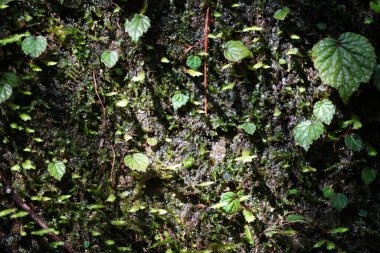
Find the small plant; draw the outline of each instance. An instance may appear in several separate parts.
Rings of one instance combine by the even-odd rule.
[[[116,65],[116,64],[118,60],[118,53],[116,51],[112,51],[106,50],[108,51],[104,51],[101,56],[101,61],[106,67],[111,68]]]
[[[189,100],[189,95],[187,93],[183,93],[177,92],[172,98],[172,105],[174,109],[174,111],[176,111],[180,108],[186,105]]]
[[[149,158],[144,154],[140,153],[136,153],[134,154],[125,156],[124,161],[125,165],[129,167],[132,170],[134,170],[142,172],[146,172],[147,169],[150,163]]]
[[[228,41],[225,45],[224,55],[227,60],[235,62],[238,62],[244,59],[245,58],[252,58],[253,56],[253,54],[242,42],[238,41]]]
[[[250,122],[246,122],[238,126],[239,129],[243,129],[244,131],[250,135],[253,135],[255,133],[256,129],[256,125],[254,123]]]
[[[370,168],[366,168],[365,170],[364,168],[361,174],[363,182],[367,185],[371,184],[376,178],[377,174],[377,170]]]
[[[347,104],[350,97],[355,91],[357,91],[361,83],[369,81],[373,72],[376,62],[375,50],[366,37],[350,32],[342,34],[338,39],[331,38],[327,38],[317,43],[312,50],[312,55],[315,67],[319,72],[320,77],[323,83],[337,89],[344,103]]]
[[[335,193],[334,190],[329,187],[325,187],[323,190],[323,193],[324,197],[329,199],[330,201],[330,205],[336,209],[337,211],[341,211],[342,210],[347,206],[348,202],[348,200],[345,194],[341,193]]]
[[[30,36],[26,38],[25,38],[22,43],[22,49],[25,54],[35,58],[39,57],[46,49],[47,45],[47,41],[45,37],[41,36],[34,37]]]
[[[66,171],[66,167],[64,163],[61,161],[52,161],[54,162],[50,162],[48,166],[48,170],[51,176],[52,176],[59,181],[61,181],[62,178]]]
[[[17,87],[21,82],[19,78],[16,74],[12,73],[4,73],[1,75],[0,84],[0,103],[5,101],[9,99],[11,96],[13,92],[13,88]]]
[[[242,191],[240,191],[236,193],[232,192],[226,192],[222,194],[220,200],[218,204],[212,206],[211,208],[222,208],[226,213],[230,214],[235,213],[239,210],[241,202],[246,200],[250,197],[248,196],[244,196]]]
[[[304,121],[298,124],[295,128],[293,132],[295,139],[296,143],[302,147],[307,151],[312,143],[316,140],[320,138],[320,136],[324,133],[325,129],[323,123],[329,125],[335,113],[335,106],[331,101],[327,99],[322,99],[324,100],[318,102],[314,105],[313,112],[313,118],[309,120]]]
[[[186,65],[192,69],[197,69],[201,66],[202,62],[200,57],[198,56],[191,55],[187,58]]]
[[[278,10],[274,13],[273,17],[278,20],[282,20],[281,21],[285,20],[285,19],[290,12],[290,9],[288,7],[284,7],[284,8]]]
[[[135,43],[137,43],[142,35],[147,32],[150,27],[150,18],[142,14],[135,14],[133,18],[130,20],[126,20],[126,21],[124,25],[126,31]]]
[[[345,145],[349,148],[353,150],[358,152],[362,149],[363,145],[362,140],[360,136],[354,133],[353,134],[347,135],[344,140],[345,141]]]

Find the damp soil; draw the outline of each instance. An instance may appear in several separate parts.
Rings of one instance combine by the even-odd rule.
[[[0,167],[20,196],[78,252],[327,252],[326,248],[315,249],[314,245],[322,239],[335,243],[335,252],[378,252],[380,235],[380,183],[378,179],[368,186],[361,181],[361,170],[367,167],[378,168],[380,159],[368,156],[366,151],[354,152],[345,147],[341,123],[357,115],[364,126],[357,131],[364,142],[380,150],[380,94],[371,83],[363,85],[346,106],[342,103],[337,92],[321,84],[308,52],[314,44],[327,36],[336,37],[347,30],[366,36],[380,56],[380,34],[376,31],[380,21],[370,10],[367,1],[311,1],[307,0],[285,1],[276,0],[238,1],[221,0],[149,1],[145,15],[151,19],[151,28],[138,44],[133,43],[123,29],[124,21],[142,9],[142,1],[120,1],[84,0],[76,1],[55,0],[51,1],[16,1],[1,12],[0,37],[28,31],[32,34],[47,36],[49,43],[48,50],[38,59],[32,60],[22,54],[19,44],[10,44],[0,48],[0,72],[14,72],[25,79],[8,104],[0,104]],[[60,247],[54,248],[48,236],[32,235],[39,227],[28,216],[21,218],[0,218],[0,252],[60,252]],[[311,116],[313,103],[327,95],[337,106],[337,114],[327,131],[339,137],[334,142],[326,134],[306,152],[294,143],[292,132],[296,124]],[[185,73],[186,45],[194,45],[203,38],[206,10],[209,6],[211,10],[210,32],[217,38],[209,40],[208,73],[208,92],[209,116],[203,114],[203,77],[191,77]],[[231,215],[210,207],[219,202],[221,194],[241,191],[250,198],[241,207],[253,210],[255,222],[247,223],[241,211]],[[242,40],[254,53],[254,58],[224,69],[227,62],[223,55],[223,44],[229,40]],[[124,156],[138,152],[146,153],[152,162],[146,173],[133,172],[123,163]],[[323,188],[328,186],[347,195],[349,205],[338,213],[323,196]],[[47,162],[55,158],[66,161],[67,172],[60,182],[51,178],[46,170]],[[121,57],[115,68],[107,69],[99,62],[99,56],[106,49],[117,50]],[[190,94],[190,102],[178,111],[173,110],[171,98],[177,90]],[[94,76],[107,111],[106,130],[102,128],[102,109],[94,89]],[[18,207],[0,187],[0,210]],[[285,21],[273,20],[273,12],[287,5],[292,11]],[[246,121],[253,121],[258,128],[252,137],[237,126]],[[9,168],[21,163],[30,159],[37,169],[14,171]],[[250,162],[243,163],[235,161],[246,150],[256,157]],[[304,221],[295,223],[286,221],[289,214],[301,215]],[[263,61],[270,68],[250,70],[248,66]],[[342,234],[330,234],[328,230],[343,226],[350,230]],[[252,26],[263,27],[262,31],[242,33],[242,28]],[[19,116],[21,112],[29,113],[33,120],[24,123]],[[143,70],[146,78],[141,82],[130,81]],[[11,127],[13,123],[35,131],[31,133]],[[154,146],[147,145],[147,138],[157,138],[158,144]],[[124,108],[116,105],[120,99],[128,99],[128,104]],[[194,54],[204,51],[201,43],[190,52]],[[299,48],[299,55],[285,54],[292,48]],[[368,16],[375,20],[371,25],[362,24]],[[58,65],[46,67],[45,61],[55,61]],[[114,220],[124,220],[123,226],[115,226]],[[49,197],[44,201],[36,201],[36,196]],[[327,24],[323,31],[317,27],[321,22]],[[228,83],[235,83],[232,89],[223,89]],[[171,63],[161,63],[162,56],[168,58]],[[251,233],[251,241],[247,240],[247,227]],[[304,172],[306,168],[315,168],[315,172]],[[39,66],[41,71],[33,71],[33,65]],[[70,195],[68,200],[58,200],[65,195]],[[42,143],[35,142],[37,137],[44,139]],[[291,38],[294,33],[300,37],[296,40]],[[367,216],[358,214],[365,209]],[[210,187],[201,185],[212,181]],[[161,214],[151,210],[165,210]],[[287,64],[278,64],[283,58]]]

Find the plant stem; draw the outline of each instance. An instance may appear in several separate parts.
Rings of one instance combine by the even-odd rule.
[[[6,193],[11,194],[13,199],[22,209],[26,211],[33,220],[43,229],[48,230],[49,228],[44,222],[42,218],[29,207],[18,195],[12,188],[8,180],[5,178],[0,169],[0,180],[4,183],[6,190],[5,188]],[[65,252],[69,253],[73,253],[74,251],[65,243],[64,243],[62,239],[54,233],[49,233],[49,235],[54,241],[59,242],[63,242],[62,248]]]
[[[144,0],[143,6],[141,10],[140,9],[140,14],[143,15],[146,11],[148,7],[148,0]]]
[[[206,56],[204,63],[204,107],[205,115],[208,116],[208,110],[207,91],[207,58]],[[209,20],[209,12],[210,8],[207,8],[205,21],[204,38],[204,47],[205,53],[208,53],[208,38]]]

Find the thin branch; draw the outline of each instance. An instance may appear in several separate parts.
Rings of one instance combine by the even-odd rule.
[[[205,115],[208,116],[208,110],[207,91],[207,58],[205,58],[204,65],[204,107]],[[204,38],[204,48],[206,55],[208,52],[208,39],[209,21],[209,14],[210,8],[207,8],[205,21]]]
[[[111,146],[112,151],[113,155],[112,165],[111,174],[111,178],[112,186],[114,190],[116,189],[116,185],[114,176],[115,170],[114,172],[115,166],[116,156],[115,151],[113,146]]]
[[[0,178],[3,182],[6,188],[6,193],[11,194],[13,199],[22,209],[26,211],[29,215],[41,228],[46,230],[50,228],[44,223],[43,219],[28,206],[17,194],[12,188],[8,180],[5,178],[0,169]],[[48,235],[50,236],[52,240],[63,243],[62,248],[65,252],[70,253],[74,253],[74,252],[60,237],[53,233],[49,233]]]
[[[98,85],[96,79],[95,70],[93,70],[93,82],[96,94],[98,98],[99,102],[101,106],[102,112],[102,118],[103,116],[102,123],[102,129],[103,133],[105,132],[106,128],[106,111],[105,106],[98,92]]]
[[[184,53],[187,54],[195,47],[204,42],[204,39],[203,39],[199,41],[193,45],[186,45],[187,48],[185,49]]]

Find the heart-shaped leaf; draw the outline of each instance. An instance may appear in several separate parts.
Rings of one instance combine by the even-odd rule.
[[[346,207],[348,202],[348,200],[345,194],[341,193],[336,193],[338,194],[333,194],[330,200],[331,201],[331,205],[338,211],[340,211]]]
[[[287,7],[285,7],[281,9],[276,11],[273,16],[274,18],[278,20],[283,20],[281,21],[285,20],[285,19],[289,13],[290,11],[291,10]]]
[[[302,147],[307,151],[312,143],[316,140],[322,135],[324,131],[324,127],[322,123],[319,121],[307,120],[300,123],[295,127],[294,131],[294,135],[296,143]]]
[[[190,67],[192,69],[197,69],[201,66],[202,62],[200,57],[198,56],[190,55],[187,59],[186,63],[188,67]]]
[[[103,52],[101,56],[101,62],[105,64],[108,68],[111,68],[117,63],[118,59],[118,55],[116,51],[110,51],[106,50],[108,51]]]
[[[149,158],[144,154],[140,153],[136,153],[132,155],[127,155],[124,159],[124,161],[125,165],[129,167],[130,169],[138,171],[145,172],[147,168],[149,165]]]
[[[66,171],[66,169],[65,164],[61,161],[55,161],[48,164],[48,170],[51,175],[52,176],[59,181],[61,180]]]
[[[313,113],[315,117],[324,123],[328,125],[330,125],[332,119],[335,113],[335,107],[333,103],[329,100],[328,99],[324,99],[324,100],[317,102],[314,106]]]
[[[8,84],[9,85],[13,88],[14,88],[20,85],[21,83],[21,81],[19,77],[15,74],[10,72],[7,72],[2,74],[0,83],[4,84]]]
[[[11,97],[13,91],[12,87],[8,84],[4,84],[0,83],[0,103],[5,101]]]
[[[41,55],[46,49],[47,45],[47,41],[45,37],[41,36],[35,37],[30,37],[32,36],[25,38],[22,43],[22,49],[25,54],[33,57],[37,57]]]
[[[367,185],[368,185],[374,181],[376,177],[377,173],[377,170],[369,168],[367,168],[363,170],[361,175],[362,177],[363,182]]]
[[[345,137],[345,143],[347,147],[357,152],[361,150],[363,146],[362,140],[360,136],[356,134],[352,134]]]
[[[254,123],[250,122],[245,122],[247,123],[244,123],[238,126],[239,129],[242,129],[247,133],[251,135],[253,135],[255,133],[256,129],[256,125]]]
[[[249,57],[247,58],[252,58],[253,56],[253,54],[242,42],[238,41],[228,41],[225,45],[224,55],[227,60],[235,62],[241,61],[243,59]]]
[[[362,82],[368,82],[373,72],[376,62],[375,50],[368,40],[364,36],[349,32],[340,35],[339,39],[327,38],[319,42],[313,47],[312,54],[314,64],[319,73],[321,79],[323,83],[337,89],[344,103],[348,102],[349,98],[359,87]]]
[[[227,213],[233,213],[237,211],[240,204],[239,197],[233,192],[225,192],[227,193],[223,193],[220,200],[220,203],[224,203],[227,204],[223,206],[223,210]]]
[[[134,42],[138,42],[139,38],[145,33],[147,32],[150,27],[150,18],[141,14],[135,14],[131,21],[127,20],[124,25],[125,27],[126,32],[127,32]]]
[[[176,111],[183,106],[186,105],[189,100],[189,96],[188,94],[178,93],[172,97],[172,104],[175,111]]]

